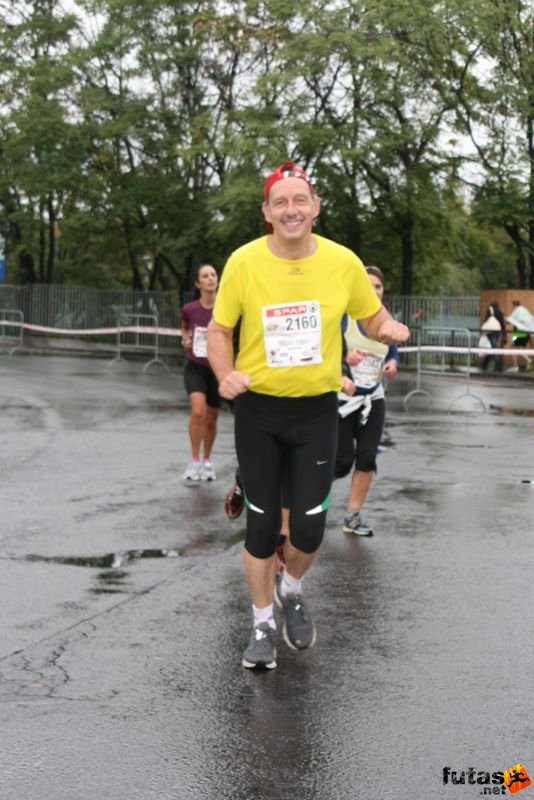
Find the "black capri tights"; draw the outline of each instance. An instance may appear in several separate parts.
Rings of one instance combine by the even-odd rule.
[[[385,416],[385,401],[383,397],[372,401],[370,412],[366,422],[362,425],[362,407],[343,418],[339,416],[338,429],[338,440],[335,470],[335,477],[340,478],[349,474],[354,464],[357,471],[368,472],[376,472],[376,455],[383,431]]]
[[[334,470],[337,433],[337,398],[334,392],[315,397],[283,398],[247,392],[234,400],[236,449],[244,487],[247,509],[247,528],[245,548],[253,557],[266,559],[275,553],[281,522],[282,491],[285,481],[291,498],[290,519],[290,540],[293,546],[305,553],[312,554],[319,548],[323,538]]]

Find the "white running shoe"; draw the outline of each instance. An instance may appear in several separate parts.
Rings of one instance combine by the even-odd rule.
[[[190,461],[184,473],[183,478],[186,481],[199,481],[201,478],[201,466],[200,462],[196,461]]]
[[[201,466],[200,473],[200,479],[206,481],[212,481],[216,480],[216,474],[214,469],[210,461],[204,461]]]

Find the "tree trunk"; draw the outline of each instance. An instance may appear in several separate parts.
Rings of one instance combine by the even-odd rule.
[[[157,257],[161,260],[162,264],[166,265],[169,270],[173,276],[177,279],[177,281],[181,284],[183,276],[181,275],[173,264],[169,259],[169,258],[162,253],[158,253]]]
[[[39,206],[39,281],[42,285],[46,283],[45,255],[46,251],[46,227],[44,221],[44,206],[41,200]]]
[[[534,290],[534,220],[531,220],[529,227],[529,244],[530,244],[528,257],[529,269],[529,288]]]
[[[33,254],[27,250],[23,250],[19,255],[19,281],[21,285],[34,284],[36,281],[36,275]]]
[[[527,121],[527,143],[530,167],[529,184],[529,195],[528,199],[529,217],[528,223],[529,247],[528,254],[529,276],[528,284],[530,289],[534,289],[534,115],[529,115]],[[530,95],[530,108],[534,108],[534,96]]]
[[[36,274],[33,254],[24,247],[19,251],[18,258],[19,284],[22,285],[34,284],[36,281]],[[10,237],[9,241],[12,243],[14,250],[19,248],[22,241],[22,235],[20,226],[11,220],[9,225]]]
[[[56,251],[55,218],[55,214],[52,197],[50,194],[47,201],[48,213],[48,252],[46,274],[46,282],[50,285],[53,281],[54,272]]]
[[[159,277],[161,283],[162,262],[158,254],[154,259],[153,269],[152,269],[150,274],[149,281],[148,290],[151,291],[155,290],[156,283]]]
[[[127,251],[132,273],[132,291],[143,291],[144,289],[142,280],[137,261],[136,255],[132,246],[130,227],[129,223],[126,219],[123,224]]]
[[[518,274],[518,288],[523,289],[527,288],[527,264],[525,252],[525,244],[522,239],[520,229],[516,223],[505,224],[506,231],[514,243],[516,254],[516,262]]]
[[[404,222],[401,233],[402,269],[402,278],[401,293],[404,295],[411,295],[413,286],[413,253],[414,249],[413,240],[413,229],[414,225],[411,215],[407,215],[404,219]]]

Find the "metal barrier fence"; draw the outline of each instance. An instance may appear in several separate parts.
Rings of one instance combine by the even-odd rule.
[[[426,328],[432,328],[461,329],[478,330],[480,317],[480,300],[478,296],[464,297],[426,296],[405,296],[385,295],[384,302],[391,314],[397,319],[412,327],[417,324]]]
[[[513,348],[493,348],[474,346],[470,344],[463,346],[458,345],[441,347],[434,345],[425,345],[417,344],[402,345],[399,349],[404,358],[409,353],[416,355],[416,387],[405,395],[403,402],[404,407],[407,411],[410,399],[418,395],[423,397],[430,407],[435,399],[429,391],[421,389],[421,376],[423,372],[421,365],[421,358],[424,353],[435,353],[443,349],[448,353],[454,353],[467,359],[468,366],[465,374],[466,390],[454,398],[448,407],[451,413],[455,405],[460,398],[471,398],[477,401],[478,410],[486,411],[486,405],[481,398],[471,393],[470,388],[470,379],[471,373],[470,364],[473,357],[482,358],[490,354],[494,355],[511,356],[525,360],[528,364],[529,360],[534,358],[534,348],[517,347]],[[415,339],[420,339],[418,334]]]
[[[104,290],[72,286],[34,284],[26,286],[0,286],[0,309],[16,309],[22,312],[27,323],[62,329],[82,329],[103,328],[115,325],[118,315],[122,313],[141,314],[157,314],[161,327],[179,327],[182,299],[178,291],[158,291],[134,292],[127,290]],[[390,295],[385,297],[385,303],[395,318],[411,326],[417,323],[426,327],[465,328],[476,330],[479,326],[479,297],[456,297],[402,296]],[[182,302],[192,300],[191,292],[186,292]]]
[[[410,399],[417,396],[424,396],[432,405],[434,398],[430,392],[421,388],[421,376],[424,371],[422,361],[424,355],[431,355],[443,359],[446,354],[460,356],[465,359],[465,390],[454,398],[449,407],[450,412],[458,401],[465,398],[474,399],[482,410],[486,410],[485,402],[477,395],[472,394],[470,384],[472,359],[479,355],[480,350],[477,346],[478,331],[471,331],[466,328],[441,328],[437,327],[427,328],[420,326],[415,329],[412,339],[415,339],[416,375],[416,387],[406,394],[403,400],[404,409],[408,409]],[[438,342],[421,344],[425,335],[430,339],[440,336],[452,340],[452,343]],[[445,372],[442,365],[441,373]],[[456,344],[454,341],[456,333]],[[405,356],[409,354],[405,352]]]
[[[26,323],[65,330],[72,329],[99,329],[117,326],[117,317],[122,313],[141,314],[156,314],[162,327],[177,328],[180,322],[181,296],[178,291],[133,292],[126,290],[103,290],[81,287],[34,284],[27,286],[0,286],[0,309],[16,309],[22,312]],[[114,342],[114,334],[108,337],[110,343]]]
[[[461,371],[470,365],[470,359],[467,354],[457,350],[455,348],[469,348],[475,344],[479,336],[479,324],[477,319],[477,324],[471,328],[467,326],[440,326],[436,325],[428,326],[417,324],[410,326],[411,332],[410,343],[417,343],[419,347],[426,348],[416,353],[404,353],[402,363],[406,366],[415,366],[417,361],[418,370],[422,371],[446,373]]]
[[[0,345],[7,345],[11,348],[9,353],[10,357],[18,348],[23,346],[23,342],[24,330],[23,326],[24,320],[23,314],[20,310],[6,309],[0,309]]]
[[[157,314],[135,314],[124,312],[118,315],[117,322],[116,345],[116,355],[110,366],[125,360],[123,357],[123,353],[151,354],[152,358],[145,364],[144,371],[154,364],[162,364],[168,371],[168,366],[159,356],[159,323]]]
[[[120,351],[122,342],[118,346],[116,331],[119,317],[126,315],[140,318],[147,315],[156,317],[161,328],[177,331],[180,326],[181,304],[192,299],[190,291],[181,297],[179,291],[135,292],[124,290],[103,290],[81,287],[34,284],[27,286],[0,286],[0,309],[20,312],[27,327],[26,333],[29,342],[50,348],[60,347],[58,336],[50,331],[62,332],[63,348],[79,347],[80,332],[88,331],[83,337],[84,349]],[[385,297],[385,303],[395,318],[408,324],[412,330],[412,342],[417,328],[425,329],[421,345],[435,344],[448,345],[467,344],[465,331],[478,331],[480,323],[480,308],[479,297],[462,297],[400,296],[390,295]],[[453,370],[466,363],[465,356],[452,352],[447,355],[443,352],[406,352],[402,357],[403,366],[427,369]],[[167,353],[175,352],[181,358],[181,352],[172,338],[165,338],[165,349]],[[72,334],[70,338],[63,332],[71,330]],[[102,333],[102,329],[109,329],[108,333]]]

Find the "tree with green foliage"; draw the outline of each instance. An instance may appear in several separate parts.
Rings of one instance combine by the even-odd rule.
[[[68,105],[73,83],[73,76],[65,59],[76,22],[74,15],[59,13],[57,0],[24,0],[17,8],[6,13],[1,40],[0,58],[2,66],[1,89],[4,107],[9,112],[0,115],[0,136],[2,156],[0,171],[0,195],[6,216],[11,249],[19,261],[22,282],[50,283],[54,280],[57,256],[58,223],[64,207],[80,180],[83,146],[75,123],[69,118]]]
[[[473,216],[482,226],[501,227],[509,237],[515,250],[518,288],[534,288],[534,8],[531,2],[520,0],[470,0],[459,4],[456,18],[464,43],[464,58],[460,61],[451,61],[441,83],[441,90],[454,106],[457,117],[457,130],[467,136],[472,146],[470,182],[473,188]]]
[[[351,0],[347,3],[230,0],[222,6],[211,0],[71,0],[68,14],[58,0],[0,0],[5,25],[0,28],[0,208],[7,231],[11,276],[15,267],[20,281],[63,282],[139,289],[190,288],[194,264],[207,260],[220,267],[231,250],[266,230],[260,210],[262,175],[285,160],[295,160],[314,175],[323,204],[316,231],[343,243],[387,271],[391,290],[403,293],[441,291],[442,287],[513,282],[509,254],[514,248],[520,286],[533,284],[534,180],[532,153],[532,11],[523,0],[423,0]]]

